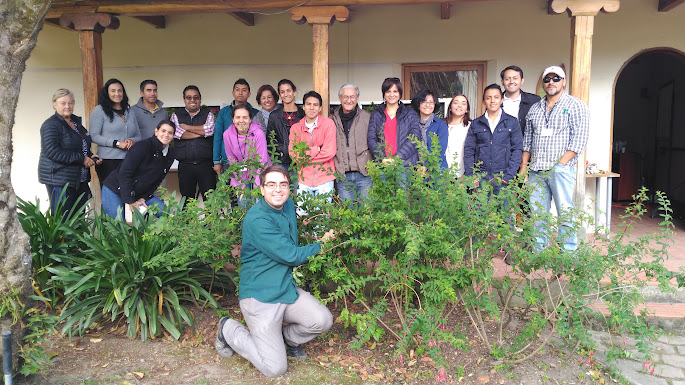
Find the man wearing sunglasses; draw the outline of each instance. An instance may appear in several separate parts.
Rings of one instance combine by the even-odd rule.
[[[177,109],[172,115],[170,120],[176,125],[174,140],[176,158],[179,162],[178,169],[179,189],[181,194],[187,199],[198,197],[196,192],[198,188],[205,201],[207,192],[216,188],[216,174],[213,168],[212,156],[215,125],[214,115],[210,112],[209,108],[202,107],[201,95],[198,86],[190,85],[183,90],[185,109]]]
[[[287,369],[287,357],[302,358],[307,357],[301,345],[330,329],[333,323],[333,318],[328,308],[303,289],[296,287],[293,278],[293,267],[304,264],[321,250],[321,243],[299,246],[295,206],[290,196],[290,175],[288,170],[280,165],[271,165],[260,173],[262,199],[249,209],[243,222],[239,292],[239,302],[247,327],[239,322],[228,317],[221,318],[215,343],[216,352],[223,357],[230,357],[235,352],[249,361],[266,377],[274,377],[285,373]],[[322,242],[334,236],[332,229],[321,237]]]
[[[546,96],[539,102],[532,106],[526,118],[526,129],[524,135],[522,165],[528,164],[529,182],[532,186],[530,205],[533,212],[549,212],[553,197],[556,209],[560,216],[566,211],[573,208],[573,195],[576,178],[575,166],[578,160],[577,155],[583,151],[589,136],[589,109],[585,103],[565,92],[566,82],[564,70],[557,66],[550,66],[543,73],[543,86]],[[568,253],[577,249],[577,237],[566,216],[558,228],[558,241]],[[547,232],[550,226],[542,220],[535,224],[537,229],[536,248],[539,250],[547,246],[548,242]],[[526,172],[526,167],[522,166],[522,172]]]

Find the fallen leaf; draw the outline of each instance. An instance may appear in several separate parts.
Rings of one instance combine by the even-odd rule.
[[[504,380],[505,379],[500,379],[498,382],[498,384],[503,385],[505,383]]]
[[[97,343],[102,342],[102,338],[90,338],[90,342],[93,343]]]
[[[133,372],[134,376],[135,375],[140,379],[142,379],[144,377],[144,373],[140,372]]]
[[[109,363],[106,363],[100,366],[103,368],[105,368],[109,366]]]
[[[484,384],[488,383],[490,380],[489,376],[478,376],[477,379],[479,383]]]
[[[413,359],[414,358],[415,352],[412,348],[410,351],[410,359]]]

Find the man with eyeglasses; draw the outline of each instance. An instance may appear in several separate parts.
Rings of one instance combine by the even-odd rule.
[[[182,196],[187,199],[198,198],[197,188],[206,202],[206,193],[210,190],[215,189],[217,176],[213,168],[212,156],[213,148],[213,138],[215,127],[215,118],[208,108],[201,108],[201,93],[196,85],[188,85],[183,91],[183,96],[185,108],[176,110],[171,116],[171,120],[175,125],[174,146],[177,159],[179,163],[178,170],[179,189]]]
[[[338,93],[341,105],[335,109],[331,117],[336,127],[336,138],[337,150],[334,158],[335,168],[339,173],[344,173],[344,180],[338,180],[337,187],[338,196],[342,200],[351,200],[368,196],[368,191],[373,184],[366,168],[366,164],[373,158],[368,148],[367,139],[370,113],[364,110],[358,105],[359,89],[354,83],[343,84]]]
[[[578,160],[577,155],[582,152],[589,138],[589,109],[585,103],[565,92],[566,82],[564,70],[557,66],[550,66],[543,73],[543,86],[546,96],[539,102],[532,106],[526,118],[526,127],[523,144],[522,170],[525,174],[528,161],[529,181],[532,186],[530,204],[532,212],[549,212],[553,197],[558,214],[574,208],[573,195],[576,177],[575,167]],[[563,220],[558,229],[558,240],[566,252],[573,252],[577,247],[577,237],[568,220]],[[548,245],[547,232],[550,226],[542,220],[535,224],[539,234],[536,240],[536,248],[540,250]]]
[[[274,377],[285,373],[287,369],[287,357],[304,358],[308,357],[301,345],[330,329],[333,323],[333,318],[328,308],[303,289],[295,287],[292,268],[304,264],[321,250],[321,243],[299,246],[294,202],[290,197],[290,176],[288,170],[280,165],[271,165],[260,173],[262,199],[249,209],[243,222],[241,254],[241,273],[239,287],[239,302],[247,328],[239,322],[228,317],[221,318],[215,343],[216,352],[223,357],[231,357],[235,352],[249,361],[266,377]],[[324,242],[334,236],[332,229],[321,238]]]

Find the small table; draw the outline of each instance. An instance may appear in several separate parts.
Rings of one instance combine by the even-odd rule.
[[[612,192],[612,184],[610,180],[612,178],[617,178],[621,175],[617,173],[609,172],[608,173],[586,174],[586,178],[595,178],[596,182],[595,207],[595,227],[599,227],[601,189],[603,184],[605,186],[606,194],[605,219],[606,229],[606,235],[610,237],[611,214]]]

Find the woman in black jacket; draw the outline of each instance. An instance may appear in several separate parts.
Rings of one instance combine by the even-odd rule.
[[[157,216],[161,216],[164,204],[161,200],[153,195],[166,175],[174,160],[174,150],[168,145],[173,139],[175,131],[175,125],[168,120],[163,120],[157,125],[154,136],[140,141],[134,144],[127,153],[119,169],[114,171],[106,178],[102,191],[102,207],[104,212],[115,219],[119,215],[125,218],[124,204],[128,204],[131,210],[135,209],[144,212],[147,207],[153,205],[160,207]]]
[[[63,204],[62,211],[80,210],[92,195],[88,183],[90,179],[90,167],[101,163],[100,159],[91,152],[91,137],[81,123],[81,118],[72,114],[75,104],[73,92],[62,88],[57,90],[53,96],[52,101],[55,114],[46,120],[40,128],[41,142],[41,149],[39,161],[39,182],[46,185],[50,201],[51,213],[55,214],[60,195],[62,195]]]
[[[282,79],[278,84],[278,92],[283,104],[277,106],[270,114],[267,126],[268,126],[266,134],[267,143],[271,144],[273,136],[275,141],[276,151],[276,159],[284,166],[290,170],[291,159],[288,153],[290,128],[293,124],[298,122],[305,115],[304,110],[295,104],[296,88],[293,82],[287,79]]]
[[[381,159],[384,164],[391,162],[391,157],[396,155],[402,160],[405,167],[409,167],[416,164],[418,160],[418,153],[416,145],[412,140],[420,140],[422,136],[417,113],[412,109],[403,105],[400,100],[402,93],[402,86],[399,78],[386,78],[382,85],[382,90],[384,102],[371,113],[367,137],[368,147],[375,159]]]

